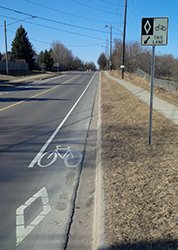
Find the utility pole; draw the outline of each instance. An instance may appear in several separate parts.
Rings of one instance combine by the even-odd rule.
[[[112,25],[110,25],[110,70],[112,70]]]
[[[107,37],[106,44],[106,51],[105,55],[106,53],[107,63],[107,70],[109,70],[109,57],[108,59],[109,55],[108,57],[109,53],[108,43],[108,39]]]
[[[109,66],[110,70],[112,70],[112,25],[107,25],[104,27],[109,27],[110,29],[110,53]]]
[[[122,79],[124,79],[125,65],[125,47],[126,33],[126,25],[127,11],[127,0],[125,0],[124,15],[124,21],[123,36],[123,44],[122,59],[122,63],[121,67],[122,71]]]
[[[8,62],[8,58],[7,45],[7,31],[6,26],[6,22],[4,19],[4,28],[5,42],[5,48],[6,62],[6,72],[7,76],[9,73]]]

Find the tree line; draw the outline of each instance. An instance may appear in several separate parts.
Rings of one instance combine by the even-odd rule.
[[[135,72],[139,68],[141,69],[148,74],[150,74],[151,68],[151,50],[141,46],[139,42],[131,42],[126,44],[125,55],[125,67],[127,72]],[[174,80],[176,80],[178,76],[178,58],[176,58],[172,55],[171,54],[167,54],[165,55],[156,55],[155,58],[156,63],[155,66],[155,76],[159,78],[169,79]],[[115,39],[112,54],[111,60],[112,62],[112,68],[117,70],[120,69],[120,65],[122,64],[122,52],[123,44],[121,40]],[[101,70],[108,69],[108,64],[109,58],[104,54],[106,53],[101,53],[98,59],[98,64]]]
[[[39,69],[52,71],[57,70],[55,71],[68,70],[89,70],[96,71],[96,65],[92,62],[84,62],[79,58],[73,55],[72,51],[68,49],[65,45],[58,41],[53,41],[51,47],[48,51],[47,49],[43,50],[38,54],[33,48],[33,46],[29,40],[28,35],[24,27],[21,25],[17,30],[13,41],[12,42],[11,51],[8,51],[8,60],[23,60],[29,64],[29,70]],[[5,60],[5,53],[3,56],[0,52],[0,60]]]

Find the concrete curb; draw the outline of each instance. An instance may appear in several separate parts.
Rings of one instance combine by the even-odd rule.
[[[101,74],[100,72],[99,83],[99,94],[98,92],[99,100],[98,114],[99,120],[98,118],[97,137],[97,146],[96,165],[96,169],[95,186],[95,190],[94,211],[94,216],[93,235],[93,250],[101,249],[104,247],[105,235],[104,237],[105,232],[104,223],[104,199],[103,178],[103,171],[101,159],[102,146],[101,129]]]

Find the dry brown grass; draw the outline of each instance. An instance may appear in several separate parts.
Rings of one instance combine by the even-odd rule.
[[[105,219],[107,242],[109,246],[113,246],[114,249],[158,249],[162,250],[169,249],[178,249],[178,227],[177,223],[178,213],[178,127],[155,111],[153,113],[153,142],[151,146],[148,145],[148,124],[149,108],[138,99],[122,87],[113,81],[107,79],[103,73],[101,95],[102,101],[101,105],[102,123],[102,164],[104,168],[104,189],[106,205],[105,214]],[[154,241],[163,242],[154,247]],[[138,242],[146,242],[138,247]],[[121,244],[130,244],[128,248],[124,245]],[[169,240],[169,247],[165,242]]]
[[[155,86],[154,89],[154,94],[159,97],[166,101],[167,101],[177,106],[178,106],[178,92],[172,92],[172,93],[165,90],[164,89],[157,86]],[[124,79],[131,82],[136,85],[141,87],[142,88],[147,90],[150,91],[150,82],[145,78],[140,77],[136,74],[132,73],[125,73],[125,75]],[[116,76],[121,79],[121,73],[118,71],[113,71],[112,70],[111,75]]]

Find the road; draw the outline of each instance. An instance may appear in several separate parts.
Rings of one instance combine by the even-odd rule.
[[[99,74],[91,72],[74,72],[72,73],[67,73],[49,80],[37,81],[27,85],[22,85],[15,88],[0,90],[0,191],[0,212],[1,216],[0,231],[0,249],[6,250],[39,249],[37,250],[61,249],[65,248],[66,243],[72,218],[75,198],[83,161],[86,141],[88,131],[98,83]]]

